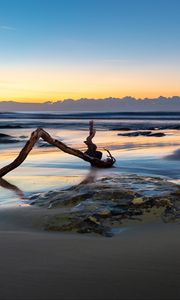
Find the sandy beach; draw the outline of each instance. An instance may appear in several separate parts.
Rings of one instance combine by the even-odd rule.
[[[0,289],[0,299],[4,300],[29,299],[74,299],[99,299],[156,299],[179,299],[180,295],[179,281],[180,277],[180,268],[179,249],[180,245],[179,232],[179,225],[172,223],[164,224],[161,219],[149,220],[143,224],[135,223],[125,224],[121,233],[112,238],[107,238],[100,236],[46,232],[33,227],[40,215],[46,215],[46,209],[30,208],[23,207],[19,209],[8,209],[1,213],[4,217],[1,221],[0,237],[1,241],[0,254],[0,276],[1,280]]]

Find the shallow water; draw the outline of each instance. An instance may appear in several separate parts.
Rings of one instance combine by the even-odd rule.
[[[103,149],[108,147],[117,160],[115,168],[107,170],[99,170],[97,174],[102,175],[116,173],[122,174],[129,173],[164,177],[176,183],[180,183],[180,159],[177,150],[180,149],[180,130],[172,129],[172,125],[180,124],[179,115],[174,114],[171,120],[167,120],[169,115],[161,116],[150,115],[132,116],[128,115],[128,119],[119,119],[123,116],[114,115],[114,120],[112,113],[107,120],[107,114],[104,116],[95,115],[96,121],[98,131],[94,140],[98,147],[106,158],[106,153]],[[47,190],[57,189],[70,186],[78,183],[88,174],[90,169],[88,164],[75,157],[72,157],[52,147],[40,147],[36,146],[22,165],[4,177],[7,182],[0,185],[0,205],[17,205],[26,203],[26,199],[30,194]],[[63,119],[65,115],[61,115],[61,119],[57,119],[57,114],[50,114],[54,115],[46,121],[44,114],[40,122],[43,121],[47,130],[52,136],[61,140],[69,145],[85,151],[85,146],[83,142],[88,134],[88,120],[89,114],[85,115],[86,119],[75,119],[75,115],[71,115],[71,119]],[[20,142],[9,144],[0,143],[1,158],[0,167],[9,163],[16,157],[18,152],[28,138],[39,119],[35,118],[36,113],[32,115],[34,119],[22,119],[25,116],[21,113],[21,118],[17,119],[17,115],[8,119],[1,112],[0,125],[5,124],[14,125],[20,122],[24,124],[24,128],[1,128],[0,133],[7,134],[17,138],[21,137]],[[126,131],[111,130],[118,126],[128,126],[133,125],[133,132],[135,128],[141,129],[148,125],[150,127],[159,124],[163,129],[159,129],[154,132],[163,132],[167,135],[163,137],[152,137],[140,136],[136,137],[118,136],[118,133],[128,132]],[[57,124],[57,126],[52,126],[52,122]],[[32,125],[28,129],[27,123]]]

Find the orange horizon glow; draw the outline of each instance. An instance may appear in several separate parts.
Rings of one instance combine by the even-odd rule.
[[[163,0],[153,1],[119,1],[115,0],[109,1],[100,1],[94,0],[90,1],[76,0],[62,1],[58,0],[48,1],[41,0],[23,1],[11,1],[1,1],[0,43],[0,101],[10,101],[42,103],[48,101],[54,102],[58,100],[69,99],[91,98],[95,99],[113,97],[119,98],[130,96],[140,99],[147,98],[155,98],[161,95],[168,97],[180,94],[180,41],[179,36],[180,20],[179,16],[180,6],[180,0],[167,1]]]
[[[131,96],[138,99],[149,98],[156,98],[160,96],[170,97],[180,95],[179,76],[178,72],[170,70],[167,71],[162,68],[148,66],[139,68],[132,66],[120,69],[116,69],[113,67],[99,66],[87,66],[89,67],[79,66],[43,67],[35,67],[25,66],[20,68],[6,68],[0,70],[0,101],[8,101],[25,102],[42,103],[48,101],[53,102],[66,99],[71,99],[76,100],[82,98],[89,98],[98,99],[111,97],[118,98],[122,98],[127,96]]]

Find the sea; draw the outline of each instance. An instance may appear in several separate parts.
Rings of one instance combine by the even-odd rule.
[[[172,182],[180,184],[180,112],[109,112],[55,112],[0,112],[0,151],[1,155],[0,164],[0,168],[12,162],[17,156],[19,152],[28,140],[32,132],[37,128],[42,128],[48,132],[52,137],[60,140],[72,147],[85,151],[86,147],[84,141],[88,135],[89,121],[93,119],[96,130],[96,134],[94,140],[99,150],[103,152],[103,158],[105,159],[107,155],[106,149],[110,150],[112,154],[116,159],[114,168],[103,170],[97,170],[99,177],[116,174],[122,176],[125,174],[136,174],[140,176],[151,176],[164,178]],[[32,194],[58,189],[63,189],[79,183],[88,175],[91,170],[89,164],[76,157],[74,157],[59,150],[40,139],[21,166],[9,173],[2,179],[0,179],[0,207],[16,205],[25,205]]]

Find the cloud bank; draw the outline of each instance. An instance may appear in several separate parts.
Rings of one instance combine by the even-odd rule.
[[[138,99],[129,96],[122,98],[112,98],[112,97],[101,99],[90,99],[82,98],[78,100],[68,99],[61,101],[61,100],[54,102],[49,101],[42,103],[30,103],[10,101],[0,101],[0,111],[86,111],[119,112],[155,112],[159,111],[166,112],[180,112],[180,96],[175,96],[166,98],[161,96],[157,98],[149,99],[150,98]]]

